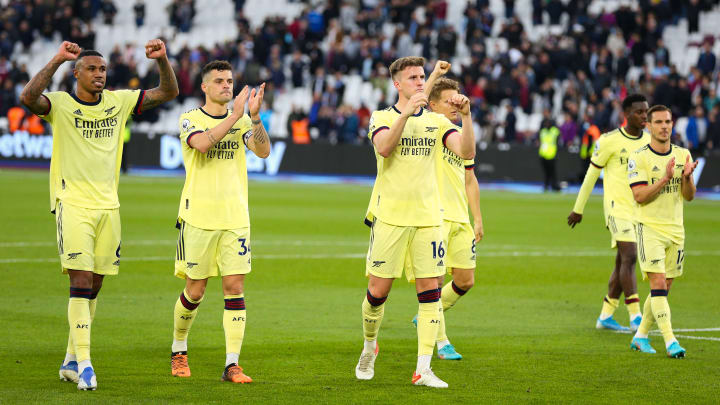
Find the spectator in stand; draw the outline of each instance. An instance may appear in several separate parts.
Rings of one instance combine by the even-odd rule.
[[[708,121],[705,117],[703,107],[698,105],[695,109],[694,116],[690,117],[686,129],[687,146],[691,151],[700,152],[704,151],[705,143],[707,137]]]
[[[720,104],[716,104],[713,108],[708,115],[708,126],[707,131],[708,135],[707,146],[708,149],[720,149]]]
[[[574,143],[577,137],[578,133],[578,126],[574,118],[568,111],[563,114],[563,122],[559,128],[560,132],[560,145],[570,145]]]
[[[146,12],[144,0],[136,0],[135,5],[134,3],[133,10],[135,15],[135,19],[136,27],[141,27],[144,25],[145,13]]]
[[[699,56],[697,66],[703,74],[707,75],[713,72],[716,66],[716,57],[712,50],[712,43],[709,41],[705,41],[703,45],[703,52]]]
[[[504,133],[503,142],[512,142],[521,141],[517,137],[516,127],[517,121],[513,106],[511,104],[507,104],[505,108],[506,108],[506,115],[504,125]]]
[[[113,25],[114,18],[117,13],[117,9],[112,0],[102,0],[101,7],[103,14],[103,21],[105,25]]]

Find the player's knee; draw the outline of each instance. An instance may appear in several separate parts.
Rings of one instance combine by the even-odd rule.
[[[185,288],[184,294],[186,294],[187,298],[188,298],[194,301],[198,301],[202,299],[204,295],[205,291],[205,285],[192,285],[194,286],[189,286]]]
[[[224,295],[239,295],[243,294],[243,288],[242,284],[238,285],[234,285],[225,287],[223,287],[223,291]]]
[[[474,269],[453,269],[453,283],[459,288],[465,291],[467,291],[474,286]]]
[[[459,280],[455,281],[455,284],[461,289],[465,291],[467,291],[473,287],[474,285],[474,281],[471,277],[470,279]]]
[[[369,286],[367,290],[371,296],[379,299],[384,298],[386,298],[389,294],[389,288],[384,288],[384,286],[374,285],[373,286]]]
[[[101,289],[103,284],[103,278],[102,276],[98,277],[97,276],[93,278],[92,285],[93,294],[97,295]]]
[[[70,286],[74,288],[93,289],[93,273],[87,271],[83,271],[69,270],[68,272],[70,280]]]

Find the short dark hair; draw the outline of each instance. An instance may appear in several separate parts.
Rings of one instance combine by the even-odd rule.
[[[672,114],[671,110],[667,106],[658,104],[651,107],[647,112],[647,118],[649,122],[650,122],[652,118],[652,114],[656,112],[660,112],[667,111],[671,113],[672,116]]]
[[[410,56],[406,57],[403,57],[396,60],[391,64],[389,68],[391,79],[395,79],[396,74],[402,71],[408,67],[424,67],[426,61],[424,57],[417,57]]]
[[[103,58],[105,57],[99,52],[95,50],[89,49],[80,52],[77,57],[75,61],[75,65],[73,66],[77,67],[77,65],[81,60],[83,58],[89,56],[97,56]]]
[[[622,105],[622,109],[623,111],[627,111],[631,108],[633,103],[640,102],[647,102],[647,98],[644,95],[640,94],[633,94],[629,95],[623,100]]]
[[[221,71],[225,71],[227,70],[232,71],[232,65],[228,61],[220,60],[213,60],[204,66],[201,72],[201,76],[204,81],[206,75],[210,72],[214,70]]]
[[[438,101],[440,98],[442,92],[446,90],[455,90],[459,92],[459,85],[457,81],[447,78],[438,78],[434,83],[429,96],[429,101]]]

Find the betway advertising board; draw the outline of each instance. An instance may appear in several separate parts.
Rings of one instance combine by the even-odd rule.
[[[248,172],[272,175],[291,173],[338,175],[359,175],[374,176],[376,172],[376,159],[371,145],[355,145],[319,143],[304,145],[298,145],[275,139],[272,143],[272,152],[268,158],[260,159],[251,152],[246,150]],[[536,147],[523,145],[494,145],[476,152],[476,175],[481,182],[499,181],[514,182],[543,182],[543,176]],[[129,167],[175,170],[182,168],[182,147],[177,135],[153,135],[134,133],[130,142],[125,145]],[[52,137],[48,135],[29,135],[26,131],[0,135],[0,166],[48,166],[52,152]],[[696,182],[700,188],[720,188],[720,151],[714,151],[708,155],[695,157],[699,164],[695,173]],[[558,179],[576,183],[582,180],[584,168],[577,154],[562,149],[558,151],[557,162]]]

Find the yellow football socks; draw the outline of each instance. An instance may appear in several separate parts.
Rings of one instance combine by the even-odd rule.
[[[92,294],[89,300],[90,321],[91,325],[94,319],[97,302],[97,294]],[[71,356],[75,356],[75,348],[71,333],[69,333],[67,346],[66,353]]]
[[[629,314],[631,320],[640,315],[641,315],[640,311],[639,296],[637,293],[625,298],[625,304]]]
[[[238,295],[226,295],[224,298],[225,303],[223,317],[223,326],[225,334],[226,346],[226,354],[232,354],[230,363],[237,363],[237,357],[240,352],[244,336],[246,321],[246,309],[245,305],[244,294]]]
[[[363,330],[364,338],[366,342],[371,341],[377,341],[378,332],[384,315],[384,304],[387,298],[388,297],[377,298],[371,295],[370,291],[368,290],[362,304]]]
[[[441,295],[441,299],[443,311],[447,311],[448,310],[455,305],[455,304],[467,291],[459,288],[455,283],[451,281],[445,285],[442,289]]]
[[[635,337],[640,338],[647,338],[650,330],[655,321],[651,305],[651,295],[649,294],[644,304],[643,311],[643,317],[641,322],[635,335]]]
[[[92,293],[92,289],[78,288],[70,287],[70,297],[68,307],[68,318],[70,330],[70,336],[74,344],[74,349],[76,356],[78,362],[90,360],[90,335],[91,321],[89,299]]]
[[[174,331],[173,335],[174,339],[172,351],[175,352],[187,351],[187,336],[194,320],[197,314],[199,304],[201,303],[202,299],[196,301],[190,298],[187,290],[184,290],[176,302],[174,310]]]
[[[602,320],[609,318],[613,315],[619,304],[619,299],[610,298],[607,294],[604,298],[600,318]]]
[[[671,317],[670,308],[667,299],[668,290],[653,289],[651,292],[651,302],[652,312],[665,341],[666,347],[676,341],[671,324]]]
[[[439,303],[441,289],[432,289],[417,294],[419,304],[417,322],[418,346],[418,356],[429,355],[433,354],[435,344],[438,334],[438,327],[440,322],[439,315],[443,309]]]

